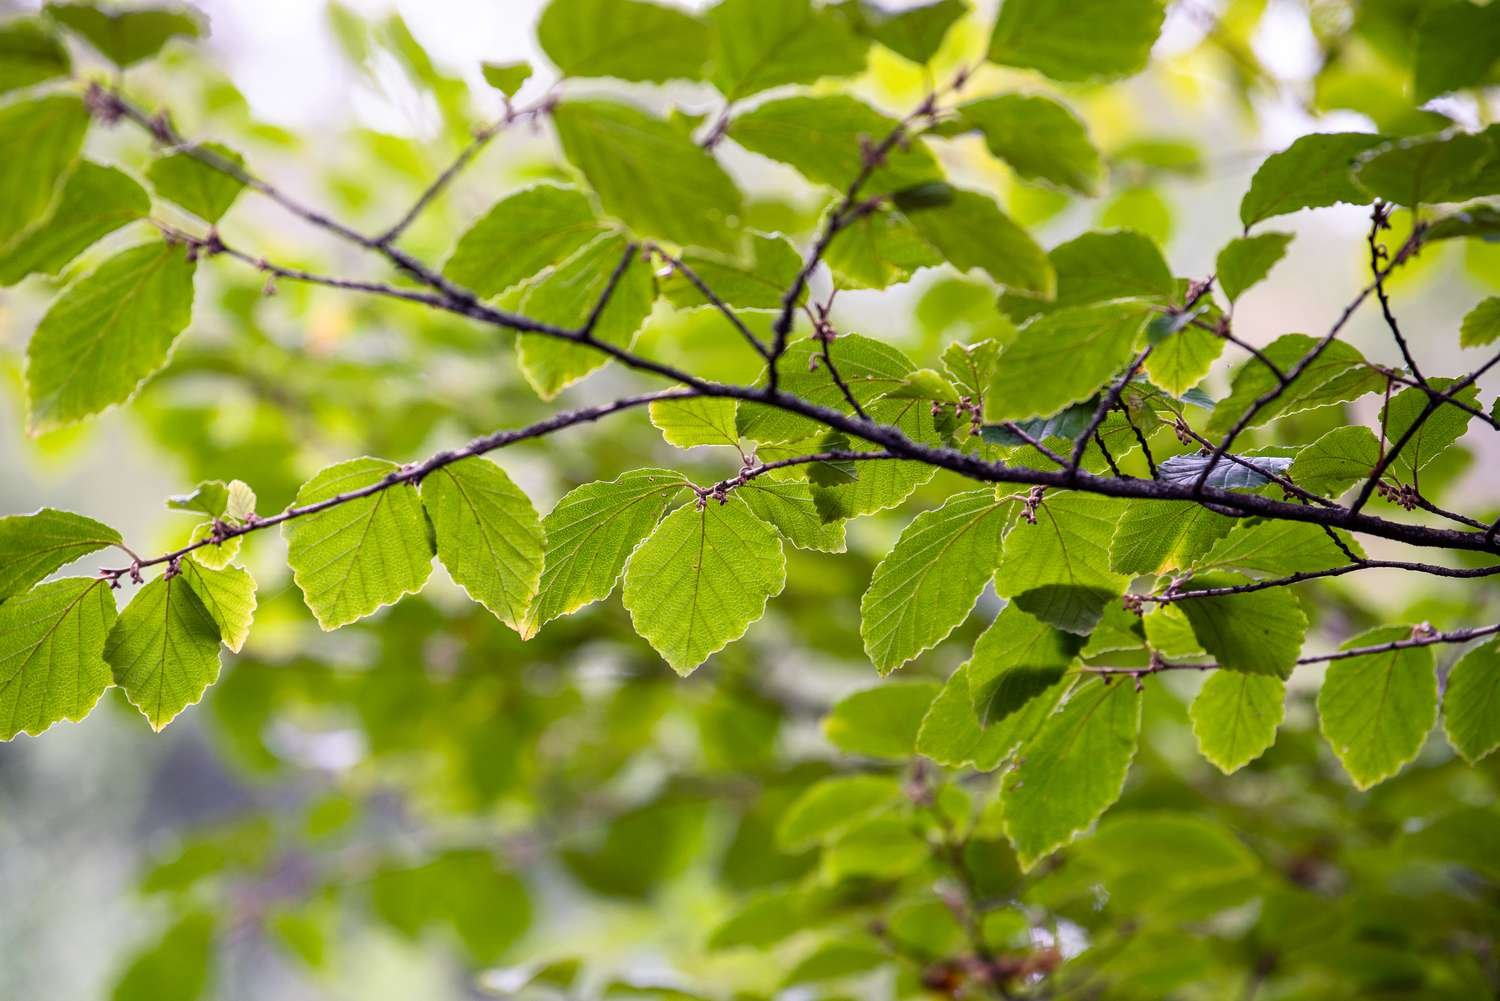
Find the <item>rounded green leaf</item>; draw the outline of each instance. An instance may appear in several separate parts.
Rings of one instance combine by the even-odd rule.
[[[1212,672],[1189,708],[1193,731],[1201,754],[1225,774],[1231,774],[1261,755],[1274,743],[1277,729],[1285,713],[1285,683],[1278,677],[1222,670]]]
[[[197,702],[209,685],[219,678],[221,629],[183,575],[163,575],[145,584],[126,607],[110,630],[104,654],[117,683],[155,731],[160,731],[185,708]]]
[[[1392,776],[1417,755],[1438,717],[1438,691],[1434,655],[1431,647],[1414,647],[1344,658],[1330,663],[1317,703],[1321,731],[1358,789],[1367,789]],[[1409,638],[1413,634],[1410,626],[1379,627],[1346,642],[1341,649],[1355,649]]]
[[[116,619],[116,607],[109,583],[96,579],[69,578],[47,583],[0,603],[0,740],[9,740],[21,732],[38,735],[60,720],[79,720],[88,714],[111,683],[110,669],[104,658],[105,639]]]

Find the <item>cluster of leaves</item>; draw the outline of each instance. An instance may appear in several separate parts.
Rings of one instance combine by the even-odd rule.
[[[1181,148],[1145,140],[1105,154],[1060,85],[1117,81],[1145,69],[1167,12],[1158,0],[1076,9],[1053,0],[1005,0],[991,25],[956,0],[890,11],[870,1],[723,0],[702,15],[641,0],[551,0],[536,30],[562,79],[687,84],[712,97],[713,116],[555,88],[520,106],[531,66],[486,64],[504,110],[418,196],[397,224],[372,236],[284,194],[230,146],[183,137],[168,111],[144,110],[118,85],[76,74],[66,36],[124,70],[204,26],[178,10],[105,11],[69,3],[0,28],[1,145],[26,152],[0,164],[0,276],[65,276],[25,346],[27,427],[44,436],[131,401],[205,478],[168,506],[195,516],[171,551],[144,557],[106,523],[53,508],[0,519],[0,739],[85,717],[113,685],[159,730],[218,681],[222,649],[244,649],[258,605],[248,548],[279,526],[292,579],[318,626],[378,635],[381,663],[413,659],[447,630],[471,645],[442,684],[416,671],[378,692],[312,659],[299,679],[274,678],[252,644],[216,700],[242,753],[262,759],[268,715],[304,701],[352,701],[382,756],[423,750],[469,778],[485,805],[556,772],[583,811],[592,790],[626,772],[625,747],[680,714],[703,729],[702,757],[750,777],[749,806],[713,768],[705,787],[670,783],[556,854],[573,879],[603,897],[642,898],[700,858],[714,817],[737,831],[717,857],[726,887],[753,895],[711,935],[710,950],[796,946],[800,958],[772,988],[841,981],[899,962],[898,993],[1090,996],[1097,978],[1128,998],[1285,974],[1288,992],[1408,988],[1454,998],[1493,978],[1471,956],[1415,962],[1370,933],[1338,931],[1363,901],[1318,895],[1335,869],[1377,882],[1412,859],[1445,858],[1494,880],[1493,810],[1460,809],[1380,853],[1335,858],[1288,834],[1291,881],[1230,833],[1253,807],[1223,792],[1210,819],[1148,789],[1053,869],[1045,865],[1120,799],[1152,718],[1227,776],[1251,765],[1295,771],[1280,796],[1327,784],[1306,734],[1277,742],[1298,665],[1329,663],[1311,708],[1328,749],[1360,790],[1391,778],[1419,756],[1438,720],[1457,755],[1477,764],[1500,745],[1500,626],[1447,629],[1360,614],[1339,651],[1303,651],[1320,612],[1302,583],[1380,568],[1479,581],[1498,570],[1494,511],[1458,515],[1438,506],[1470,428],[1500,428],[1500,402],[1480,399],[1480,368],[1446,379],[1422,371],[1392,310],[1385,281],[1423,249],[1500,233],[1500,128],[1469,132],[1328,60],[1317,101],[1367,112],[1379,132],[1308,134],[1260,163],[1238,208],[1242,229],[1197,276],[1174,276],[1150,225],[1091,230],[1045,250],[1020,213],[948,166],[966,148],[1044,199],[1093,198],[1118,176],[1180,171]],[[411,324],[457,324],[413,337],[493,363],[492,328],[514,332],[516,381],[462,415],[471,441],[407,464],[366,455],[305,473],[280,413],[291,399],[318,429],[349,421],[303,399],[396,373],[330,365],[304,387],[288,374],[308,359],[261,333],[259,281],[304,307],[311,290],[334,289]],[[857,638],[813,612],[805,633],[885,675],[912,663],[920,677],[877,684],[832,706],[822,731],[859,769],[782,761],[775,746],[789,708],[758,686],[742,638],[771,606],[790,619],[847,544],[851,525],[921,505],[862,583]],[[415,862],[383,857],[368,895],[371,911],[405,936],[447,928],[476,965],[501,961],[531,923],[533,887],[485,849],[460,844]],[[1254,348],[1234,334],[1234,304],[1270,274],[1294,240],[1266,220],[1340,203],[1372,206],[1368,284],[1319,337],[1291,332]],[[482,669],[487,657],[569,658],[588,631],[568,619],[618,590],[633,634],[683,676],[711,659],[733,685],[668,710],[672,678],[550,701]],[[238,829],[206,840],[154,879],[192,905],[121,982],[125,998],[151,989],[166,967],[196,994],[218,932],[191,895],[203,880],[274,864],[276,833]],[[1382,4],[1327,46],[1380,54],[1389,30],[1415,30],[1414,99],[1494,83],[1493,8],[1457,2],[1404,25]],[[489,453],[641,408],[687,472],[617,456],[587,464],[545,516]],[[479,219],[421,238],[432,204],[490,141],[520,121],[549,122],[565,167],[496,201]],[[256,195],[387,265],[387,280],[350,279],[272,260],[217,227]],[[965,275],[928,293],[943,323],[919,360],[891,343],[839,329],[837,292],[890,290],[940,266]],[[396,18],[374,30],[340,11],[339,34],[359,62],[381,46],[431,95],[450,134],[468,126],[464,85],[437,68]],[[411,405],[353,400],[359,422],[384,425],[341,453],[412,454],[455,419],[409,371]],[[220,373],[258,393],[229,433],[150,393],[184,373]],[[665,379],[670,387],[514,421],[609,366]],[[880,59],[943,76],[904,116],[879,110],[855,83]],[[275,927],[311,963],[323,948],[326,895],[352,876],[331,864]],[[748,198],[734,157],[776,161],[803,182],[812,210]],[[1338,334],[1364,302],[1379,302],[1402,364],[1376,363]],[[1160,969],[1178,931],[1253,902],[1260,918],[1221,925],[1228,960],[1204,937],[1176,968]],[[427,586],[435,559],[490,618],[412,603],[369,617]],[[239,349],[183,340],[195,312],[232,273],[214,309],[246,334]],[[610,739],[575,739],[563,764],[545,763],[547,731],[597,715]],[[1457,344],[1484,348],[1500,337],[1500,300],[1470,310]],[[88,158],[116,124],[154,147],[113,166]],[[1442,564],[1368,557],[1361,539],[1440,552]],[[1446,911],[1405,941],[1450,943],[1464,924]],[[126,556],[92,576],[52,575],[111,546]],[[574,962],[511,971],[544,985],[574,982]],[[1349,807],[1337,821],[1370,839],[1393,826]],[[995,66],[1036,71],[1052,85],[1015,91]],[[977,303],[972,336],[946,337],[963,297]],[[1243,57],[1236,33],[1234,4],[1211,42]],[[1375,426],[1346,420],[1346,405],[1377,395]],[[1088,930],[1090,948],[1068,953],[1056,920]],[[1230,349],[1244,351],[1217,397],[1210,374]],[[611,983],[604,996],[698,996]],[[447,254],[439,268],[399,245],[406,237]],[[1438,648],[1485,639],[1439,670]],[[1177,679],[1204,676],[1184,709]],[[955,53],[979,36],[984,66]],[[1457,767],[1426,783],[1462,786]]]

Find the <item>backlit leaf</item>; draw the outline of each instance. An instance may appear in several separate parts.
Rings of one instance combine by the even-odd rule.
[[[1366,204],[1371,196],[1349,176],[1356,157],[1386,141],[1383,136],[1360,133],[1322,133],[1302,136],[1285,149],[1268,157],[1257,170],[1240,205],[1240,218],[1246,229],[1265,219],[1307,208],[1321,207],[1343,202]]]
[[[155,730],[160,731],[185,708],[197,702],[220,674],[220,628],[183,575],[156,577],[137,592],[110,629],[104,653],[116,683]]]
[[[826,76],[848,76],[864,70],[867,44],[855,35],[843,19],[807,0],[720,0],[707,14],[713,28],[711,81],[732,101],[784,84],[809,83]]]
[[[1431,647],[1416,647],[1339,659],[1330,664],[1317,700],[1321,731],[1355,784],[1364,790],[1395,774],[1416,756],[1438,717],[1438,695],[1434,656]],[[1342,644],[1345,650],[1378,645],[1411,637],[1411,627],[1393,626],[1374,629]]]
[[[0,286],[13,285],[32,273],[55,275],[82,252],[109,233],[148,214],[151,201],[141,186],[121,171],[85,160],[80,162],[64,184],[57,204],[44,224],[29,231],[0,254]]]
[[[52,95],[0,105],[0,147],[10,152],[0,160],[0,251],[7,250],[26,230],[44,220],[58,200],[63,184],[78,159],[89,123],[89,115],[82,101],[71,95]],[[23,149],[26,155],[14,155]]]
[[[107,11],[88,3],[48,3],[45,8],[48,15],[84,38],[96,49],[119,67],[126,67],[154,55],[173,37],[197,38],[204,33],[204,25],[196,14],[184,8],[147,8],[131,10]]]
[[[113,528],[81,515],[45,507],[31,515],[13,515],[0,518],[0,600],[22,592],[64,566],[90,553],[123,540]]]
[[[1216,273],[1220,285],[1229,301],[1234,303],[1245,291],[1262,281],[1284,254],[1294,235],[1280,232],[1268,232],[1234,239],[1222,249],[1217,258]]]
[[[1021,0],[1004,0],[989,43],[988,59],[999,64],[1037,69],[1056,80],[1073,81],[1109,79],[1132,75],[1145,67],[1164,20],[1165,4],[1158,0]]]
[[[565,77],[610,77],[632,81],[658,81],[700,78],[707,56],[709,33],[706,23],[681,9],[635,0],[549,0],[537,26],[537,38],[545,52]]]
[[[1465,347],[1481,346],[1491,343],[1500,337],[1500,297],[1492,296],[1482,301],[1466,314],[1462,322],[1460,334],[1460,344]]]
[[[1189,708],[1193,730],[1201,754],[1223,773],[1231,774],[1258,757],[1274,743],[1277,729],[1285,713],[1285,683],[1278,677],[1223,670],[1211,672]]]
[[[976,642],[967,677],[973,713],[985,727],[990,727],[1019,711],[1034,699],[1057,684],[1084,644],[1083,638],[1073,633],[1058,629],[1026,613],[1013,603],[1005,606]]]
[[[834,746],[847,753],[872,757],[902,760],[911,757],[922,721],[940,687],[934,681],[914,681],[888,682],[852,693],[840,700],[823,720],[823,733]]]
[[[245,568],[234,566],[213,568],[200,564],[195,558],[181,560],[182,576],[218,628],[219,636],[226,647],[233,652],[239,652],[248,637],[256,607],[256,582]]]
[[[1267,589],[1250,592],[1188,599],[1175,603],[1188,618],[1200,645],[1227,670],[1287,678],[1294,667],[1307,629],[1307,619],[1295,594],[1286,589]],[[1231,575],[1203,575],[1194,577],[1185,590],[1198,590],[1246,583],[1245,578]]]
[[[14,20],[0,26],[0,94],[69,74],[71,61],[62,43],[33,20]]]
[[[539,184],[521,190],[499,201],[463,234],[443,268],[444,276],[484,297],[497,295],[552,266],[558,265],[598,237],[604,230],[586,196],[574,189],[551,184]]]
[[[107,582],[96,579],[68,578],[44,584],[0,603],[0,740],[9,740],[22,732],[37,736],[59,720],[78,720],[87,715],[111,683],[110,669],[103,656],[106,637],[116,617],[115,599]]]
[[[991,198],[974,191],[954,188],[952,200],[944,206],[916,211],[910,215],[912,226],[947,260],[960,270],[980,268],[1001,284],[1047,296],[1052,294],[1054,278],[1051,267],[1043,251],[1024,230],[1003,213]]]
[[[1443,698],[1444,727],[1449,743],[1472,765],[1500,747],[1500,644],[1492,641],[1465,653],[1449,672]]]
[[[1123,593],[1130,579],[1109,569],[1109,546],[1122,506],[1112,499],[1069,491],[1049,494],[1037,508],[1035,525],[1018,519],[1005,538],[1002,562],[995,573],[996,591],[1035,618],[1069,632],[1087,635],[1099,621],[1105,605]]]
[[[658,400],[649,405],[650,420],[662,433],[667,443],[682,448],[710,445],[737,447],[739,439],[736,420],[738,401],[724,398],[694,397],[693,398]]]

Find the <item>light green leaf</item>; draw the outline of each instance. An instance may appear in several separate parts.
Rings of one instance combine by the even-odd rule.
[[[725,398],[693,397],[692,398],[659,400],[648,405],[651,423],[661,431],[666,442],[680,448],[713,445],[738,447],[739,437],[736,420],[738,401]]]
[[[211,569],[222,569],[230,564],[237,558],[242,547],[243,536],[236,536],[220,542],[212,543],[195,550],[192,555],[194,560],[202,565]],[[189,545],[214,537],[214,523],[204,522],[194,527],[189,539]]]
[[[867,44],[853,33],[845,21],[828,10],[814,7],[810,0],[721,0],[708,14],[713,30],[711,80],[728,99],[735,101],[767,89],[792,83],[810,83],[826,76],[848,76],[864,70]]]
[[[916,211],[909,216],[912,226],[947,260],[960,270],[980,268],[1001,284],[1047,297],[1054,292],[1054,276],[1046,255],[1027,232],[1005,215],[991,198],[974,191],[953,188],[952,200],[943,206]]]
[[[204,33],[204,25],[199,16],[187,9],[162,7],[131,10],[107,11],[89,3],[48,3],[45,8],[48,15],[81,36],[103,55],[120,67],[126,67],[154,55],[173,37],[197,38]]]
[[[437,469],[422,481],[420,498],[435,531],[437,555],[454,581],[507,625],[520,631],[537,592],[543,568],[545,542],[541,522],[529,498],[499,466],[477,455]]]
[[[785,559],[780,538],[770,526],[756,518],[744,502],[731,495],[726,503],[707,502],[700,511],[695,504],[685,505],[665,518],[631,556],[625,568],[622,597],[636,630],[681,675],[689,674],[715,652],[742,636],[751,623],[762,617],[768,599],[781,591],[785,583]]]
[[[884,675],[940,642],[967,617],[999,560],[1002,536],[1010,514],[1009,505],[997,500],[992,488],[954,494],[941,507],[919,514],[906,528],[890,553],[876,568],[869,587],[861,601],[861,630],[865,651],[879,671]]]
[[[611,77],[623,80],[657,82],[675,79],[700,79],[708,53],[709,33],[706,23],[680,9],[634,0],[549,0],[537,26],[537,41],[565,77]]]
[[[930,858],[930,847],[926,840],[918,836],[908,818],[880,817],[854,830],[824,850],[820,859],[820,878],[827,883],[838,883],[846,879],[897,880],[921,868]]]
[[[1001,349],[995,340],[986,339],[970,344],[952,342],[944,348],[941,358],[944,369],[952,380],[957,390],[972,401],[981,404],[991,382]]]
[[[419,591],[431,573],[433,551],[417,490],[403,483],[283,524],[282,533],[288,544],[288,562],[306,603],[324,630],[330,630],[364,617],[410,593]],[[328,467],[301,486],[294,502],[299,507],[326,501],[338,495],[373,486],[401,469],[394,463],[365,456]]]
[[[1246,229],[1265,219],[1303,209],[1327,206],[1342,202],[1364,204],[1370,202],[1370,195],[1351,178],[1351,168],[1359,155],[1385,142],[1384,136],[1359,133],[1329,133],[1302,136],[1285,149],[1268,157],[1257,170],[1240,205],[1240,218]]]
[[[1049,415],[1089,398],[1127,365],[1139,342],[1149,313],[1135,304],[1105,303],[1061,309],[1028,321],[1015,341],[1002,351],[986,400],[986,418],[993,421]],[[1069,363],[1063,367],[1057,363],[1064,357]]]
[[[521,635],[529,639],[542,624],[609,596],[620,576],[631,552],[648,535],[660,519],[669,501],[687,487],[682,474],[662,469],[639,469],[623,474],[615,480],[584,484],[565,495],[542,521],[546,550],[538,596]]]
[[[744,259],[693,250],[683,253],[682,260],[719,299],[730,306],[768,310],[779,309],[786,290],[791,287],[802,266],[801,257],[789,240],[782,236],[751,233],[751,254]],[[663,283],[664,294],[676,308],[685,309],[713,305],[680,271],[674,270]]]
[[[1040,95],[1004,94],[967,103],[958,108],[963,122],[980,130],[991,153],[1010,164],[1021,177],[1047,182],[1086,195],[1096,194],[1103,175],[1103,165],[1082,121],[1065,104]]]
[[[1034,735],[1056,706],[1069,682],[1059,682],[1029,698],[1013,712],[986,727],[976,718],[970,692],[971,664],[965,663],[956,670],[933,701],[922,721],[917,737],[916,752],[946,767],[972,767],[980,771],[994,771],[1024,741]]]
[[[1482,301],[1466,314],[1462,322],[1460,333],[1460,345],[1464,347],[1480,346],[1490,344],[1500,337],[1500,297],[1492,296]]]
[[[1109,546],[1123,506],[1113,499],[1074,492],[1050,493],[1037,508],[1035,525],[1019,519],[1005,538],[1003,558],[995,574],[996,593],[1011,598],[1020,609],[1047,623],[1073,633],[1088,634],[1098,622],[1107,603],[1124,593],[1130,579],[1109,569]]]
[[[71,61],[62,43],[33,20],[15,20],[0,26],[0,94],[27,87],[54,78],[67,75],[71,69]]]
[[[111,683],[110,670],[103,657],[105,639],[117,613],[109,583],[96,579],[69,578],[47,583],[0,603],[0,722],[0,740],[10,740],[21,732],[38,735],[60,720],[78,721],[88,714]]]
[[[221,480],[210,480],[199,483],[190,494],[170,496],[167,501],[168,509],[190,512],[197,512],[215,519],[225,514],[229,501],[229,487]]]
[[[241,181],[200,160],[190,152],[183,151],[155,160],[147,170],[147,176],[157,194],[173,202],[209,223],[217,223],[237,198],[244,186]],[[239,167],[244,166],[241,155],[218,143],[203,143],[198,148],[214,158]]]
[[[232,652],[239,652],[248,637],[256,607],[256,582],[247,570],[237,566],[214,568],[202,564],[194,558],[187,558],[180,562],[182,576],[216,625],[222,642]]]
[[[1469,2],[1457,2],[1421,8],[1415,39],[1413,97],[1419,103],[1453,90],[1495,82],[1500,58],[1500,8]]]
[[[150,200],[143,188],[123,172],[85,160],[80,162],[64,184],[56,206],[44,224],[31,229],[0,254],[0,287],[13,285],[32,273],[54,275],[95,242],[124,225],[146,216],[150,210]]]
[[[463,234],[443,268],[443,275],[483,297],[495,296],[550,267],[558,265],[598,237],[604,230],[586,196],[575,189],[551,184],[538,184],[521,190],[501,200]]]
[[[1110,546],[1110,567],[1116,571],[1133,575],[1158,575],[1190,566],[1234,527],[1234,519],[1213,512],[1202,506],[1166,501],[1145,500],[1130,503],[1121,516]]]
[[[879,460],[853,464],[858,473],[856,481],[835,486],[821,486],[813,488],[813,500],[823,520],[828,522],[857,517],[896,507],[935,474],[934,467],[921,462],[901,460]],[[919,401],[892,399],[865,405],[872,420],[898,427],[912,440],[932,444],[940,442],[929,406]],[[851,443],[855,450],[874,450],[875,446],[860,442]]]
[[[897,122],[854,98],[840,93],[817,96],[796,96],[770,101],[734,118],[727,131],[731,139],[750,150],[793,167],[808,180],[844,191],[863,170],[865,146],[883,141],[897,126]],[[942,170],[926,145],[918,138],[894,148],[860,191],[867,197],[897,191],[928,182],[943,180]]]
[[[1273,743],[1285,711],[1285,683],[1278,677],[1224,670],[1212,671],[1190,707],[1192,726],[1200,753],[1224,774],[1231,774],[1265,752]]]
[[[1385,380],[1364,358],[1357,349],[1343,341],[1335,340],[1292,383],[1276,400],[1261,409],[1249,426],[1256,427],[1280,417],[1327,405],[1354,400],[1367,393],[1383,391]],[[1260,359],[1251,358],[1242,365],[1233,378],[1231,393],[1217,404],[1209,420],[1208,431],[1226,432],[1258,398],[1277,385],[1277,380]],[[1296,333],[1280,336],[1263,350],[1264,355],[1285,374],[1318,343],[1316,338]]]
[[[1141,719],[1141,697],[1129,683],[1101,678],[1078,683],[1062,706],[1018,752],[1019,762],[1002,780],[1000,798],[1005,832],[1015,847],[1022,870],[1029,870],[1049,853],[1073,840],[1118,799],[1136,749]]]
[[[857,334],[843,334],[827,346],[837,368],[860,404],[867,406],[878,397],[902,385],[916,367],[900,350],[883,342]],[[822,366],[822,345],[809,337],[790,342],[781,362],[781,389],[813,403],[842,411],[848,409],[843,394]],[[744,437],[762,443],[789,442],[815,437],[824,427],[814,420],[759,404],[745,403],[738,410],[739,433]]]
[[[1410,477],[1437,458],[1463,435],[1472,416],[1470,412],[1450,403],[1444,403],[1433,412],[1406,443],[1389,468],[1396,475]],[[1391,446],[1402,438],[1426,409],[1431,399],[1426,392],[1416,387],[1409,387],[1397,393],[1383,409],[1387,441]],[[1455,394],[1454,399],[1473,408],[1479,407],[1478,387],[1472,384]],[[1431,378],[1427,382],[1438,392],[1446,392],[1457,380],[1445,378]]]
[[[967,675],[972,715],[986,727],[991,727],[1021,710],[1041,694],[1056,686],[1084,644],[1082,637],[1054,627],[1024,612],[1015,603],[1006,605],[976,642]]]
[[[1227,341],[1211,332],[1188,325],[1176,330],[1156,344],[1144,367],[1152,382],[1174,396],[1180,396],[1203,380],[1224,350]]]
[[[741,194],[719,164],[681,129],[626,103],[600,100],[567,100],[551,113],[564,153],[598,195],[604,208],[642,235],[662,238],[679,243],[728,250],[737,242],[727,220],[741,210]]]
[[[81,100],[74,96],[52,95],[24,101],[16,101],[0,106],[0,148],[8,152],[0,159],[0,250],[6,250],[27,230],[47,217],[56,203],[64,182],[78,160],[90,118]],[[24,149],[25,155],[14,155]]]
[[[1367,478],[1379,458],[1379,445],[1374,434],[1369,428],[1361,426],[1344,426],[1331,430],[1300,451],[1291,466],[1289,475],[1293,482],[1309,492],[1330,497],[1337,497],[1355,483]]]
[[[1500,642],[1492,641],[1465,653],[1452,668],[1448,675],[1443,700],[1444,729],[1449,742],[1470,764],[1476,764],[1500,746]]]
[[[857,4],[846,4],[841,10],[853,19],[856,30],[915,63],[928,63],[937,52],[954,24],[967,13],[967,5],[960,0],[940,0],[896,10],[887,9],[875,0],[858,0]]]
[[[759,519],[772,524],[786,541],[799,548],[839,554],[845,551],[845,522],[841,520],[824,522],[815,504],[810,487],[805,483],[795,480],[779,481],[765,476],[752,480],[735,490]]]
[[[784,852],[797,853],[834,839],[901,802],[901,789],[893,778],[866,774],[828,777],[808,787],[782,814],[775,832],[777,846]]]
[[[1234,239],[1222,249],[1217,257],[1216,272],[1220,286],[1231,303],[1235,301],[1246,291],[1263,280],[1282,257],[1293,238],[1293,234],[1281,232],[1267,232]]]
[[[1317,700],[1321,731],[1358,789],[1367,789],[1394,775],[1419,752],[1438,716],[1438,689],[1432,648],[1416,647],[1346,658],[1331,662]],[[1374,629],[1346,642],[1340,649],[1355,649],[1410,638],[1411,627],[1391,626]]]
[[[879,210],[865,215],[840,231],[829,246],[825,259],[839,287],[883,289],[910,279],[918,268],[940,265],[942,258],[917,232],[907,217],[896,211]]]
[[[194,1001],[206,995],[215,961],[215,920],[208,912],[191,910],[180,916],[153,942],[131,959],[110,995],[110,1001],[159,1001],[166,998]]]
[[[586,246],[528,288],[520,301],[521,312],[533,319],[571,329],[581,328],[608,286],[629,245],[623,235],[605,235]],[[538,334],[521,334],[517,339],[518,358],[524,376],[541,398],[548,399],[609,362],[609,357],[592,347]],[[649,267],[637,254],[633,254],[593,330],[594,339],[621,347],[628,347],[651,310],[656,290]]]
[[[988,57],[993,63],[1037,69],[1056,80],[1073,81],[1112,79],[1132,75],[1145,67],[1165,17],[1165,2],[1157,0],[1004,0],[989,44]]]
[[[1306,617],[1296,596],[1286,589],[1266,589],[1251,592],[1183,600],[1176,604],[1187,617],[1201,646],[1225,668],[1240,672],[1288,677],[1295,665],[1308,625]],[[1231,575],[1194,576],[1187,591],[1246,583],[1245,578]]]
[[[27,374],[30,431],[37,433],[78,421],[129,399],[146,379],[165,365],[175,340],[192,318],[194,265],[181,248],[158,241],[123,251],[68,287],[43,317],[27,348]]]
[[[533,74],[533,68],[529,62],[518,61],[505,63],[485,62],[481,64],[481,74],[488,84],[498,90],[508,98],[514,97],[521,87]]]
[[[1350,560],[1320,526],[1306,523],[1272,520],[1237,528],[1219,541],[1208,553],[1193,563],[1196,568],[1231,570],[1262,578],[1279,577],[1297,573],[1317,571],[1345,565]],[[1340,533],[1345,545],[1358,556],[1364,553],[1356,540]]]
[[[113,528],[81,515],[45,507],[33,514],[0,517],[0,600],[22,592],[64,566],[90,553],[122,541],[121,536]]]
[[[182,574],[156,577],[137,592],[110,629],[104,653],[116,683],[155,730],[160,731],[185,708],[196,703],[219,675],[220,628]]]
[[[856,692],[841,699],[822,721],[823,732],[831,744],[847,753],[871,757],[903,760],[912,756],[922,720],[941,687],[931,680],[889,682]]]
[[[1493,152],[1487,137],[1475,134],[1453,133],[1439,136],[1421,136],[1397,140],[1363,153],[1357,158],[1353,174],[1356,183],[1370,193],[1389,202],[1410,207],[1425,204],[1463,199],[1463,184],[1474,176]]]

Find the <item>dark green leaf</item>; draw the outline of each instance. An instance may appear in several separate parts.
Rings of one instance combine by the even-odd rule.
[[[1006,94],[966,103],[958,109],[964,123],[978,129],[992,153],[1008,163],[1021,177],[1048,182],[1085,195],[1096,194],[1104,172],[1099,154],[1090,140],[1085,126],[1067,106],[1050,98],[1037,95]]]
[[[1491,4],[1482,5],[1462,0],[1454,3],[1435,5],[1426,9],[1418,24],[1415,44],[1413,97],[1420,102],[1457,89],[1496,82],[1497,61],[1500,57],[1500,9]]]
[[[1302,209],[1326,206],[1341,202],[1364,204],[1370,200],[1369,195],[1351,177],[1351,170],[1358,156],[1387,141],[1382,136],[1357,133],[1332,133],[1302,136],[1286,149],[1267,158],[1256,172],[1240,205],[1240,219],[1247,229],[1262,220]]]
[[[941,206],[921,210],[909,215],[913,226],[947,260],[960,270],[979,268],[1004,285],[1050,298],[1054,290],[1054,276],[1046,255],[1025,230],[1003,213],[991,198],[974,191],[954,188],[952,200]]]
[[[1444,136],[1430,136],[1399,140],[1364,152],[1358,157],[1354,172],[1355,181],[1367,191],[1384,200],[1405,206],[1457,200],[1467,197],[1460,186],[1475,175],[1486,158],[1494,153],[1486,136],[1458,133]]]
[[[1268,232],[1233,240],[1222,249],[1217,257],[1216,272],[1219,283],[1230,303],[1236,301],[1244,292],[1264,279],[1271,269],[1284,255],[1294,235],[1280,232]]]
[[[23,88],[68,74],[71,68],[71,61],[64,46],[36,22],[29,20],[15,20],[0,26],[0,94]]]
[[[1177,605],[1187,617],[1202,648],[1217,659],[1222,667],[1232,671],[1288,677],[1300,652],[1307,626],[1307,619],[1295,594],[1285,589],[1267,589],[1258,591],[1183,600]],[[1230,575],[1194,576],[1187,590],[1198,590],[1246,583],[1246,578]]]

